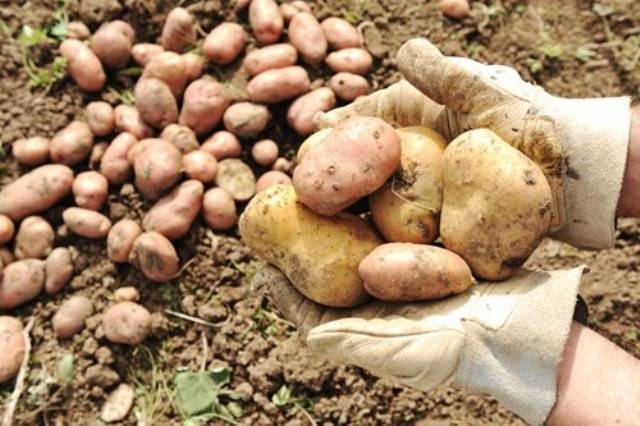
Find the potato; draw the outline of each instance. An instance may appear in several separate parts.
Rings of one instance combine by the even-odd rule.
[[[208,153],[214,157],[218,161],[226,158],[235,157],[239,157],[242,153],[242,147],[237,137],[233,134],[227,131],[218,131],[210,137],[201,145],[200,150]]]
[[[207,152],[198,150],[184,155],[182,160],[185,172],[188,177],[199,181],[203,183],[209,183],[213,181],[217,173],[217,159]]]
[[[82,237],[96,239],[106,237],[111,227],[111,221],[105,216],[95,211],[87,209],[75,207],[71,207],[64,210],[62,215],[65,225],[74,233]]]
[[[287,43],[280,43],[254,50],[247,54],[243,63],[243,67],[251,77],[271,69],[283,68],[295,65],[298,58],[298,54],[296,48]]]
[[[140,298],[138,290],[134,287],[122,287],[117,289],[114,293],[114,302],[123,302],[127,301],[132,302],[137,302]]]
[[[173,144],[183,155],[198,150],[200,147],[197,138],[194,132],[188,127],[177,124],[169,124],[162,132],[160,138]]]
[[[265,129],[272,117],[272,115],[266,106],[248,102],[241,102],[231,105],[224,113],[223,120],[225,129],[236,136],[244,139],[255,137]]]
[[[141,79],[152,78],[156,78],[165,82],[169,87],[175,98],[178,99],[181,97],[187,82],[187,70],[181,55],[173,52],[166,51],[153,56],[145,67]]]
[[[346,72],[363,75],[369,72],[373,64],[373,58],[369,52],[361,48],[346,48],[332,53],[327,56],[325,61],[330,69],[336,72]]]
[[[227,94],[224,86],[211,78],[203,78],[195,81],[190,84],[185,92],[182,108],[179,118],[179,123],[192,129],[196,134],[201,135],[207,133],[217,126],[230,104],[230,99]]]
[[[177,122],[178,116],[178,108],[176,100],[167,84],[163,81],[156,78],[146,78],[138,81],[135,88],[135,105],[143,120],[148,124],[157,129],[163,129],[170,124]]]
[[[163,47],[157,44],[147,43],[140,43],[132,46],[131,53],[134,61],[139,65],[144,68],[150,62],[152,58],[165,51]]]
[[[338,50],[348,48],[356,48],[361,47],[361,38],[357,30],[354,26],[344,19],[335,17],[331,17],[323,20],[321,26],[329,46],[331,49]]]
[[[297,97],[309,91],[310,87],[310,80],[307,72],[303,67],[297,66],[291,66],[283,68],[268,70],[259,74],[249,81],[247,87],[247,91],[249,98],[252,102],[271,103],[276,103]]]
[[[537,165],[490,130],[479,129],[464,133],[450,143],[444,153],[443,164],[444,197],[440,226],[441,239],[445,247],[461,256],[468,263],[476,277],[494,281],[506,279],[514,274],[537,247],[550,227],[552,199],[550,187],[544,175]]]
[[[94,169],[98,168],[106,151],[110,144],[107,142],[99,142],[94,145],[91,152],[89,159],[89,168]]]
[[[67,28],[67,32],[66,37],[72,39],[83,40],[88,39],[91,35],[90,29],[82,22],[78,21],[73,21],[68,23]]]
[[[419,244],[403,243],[389,243],[377,247],[364,258],[360,264],[358,270],[367,292],[378,299],[389,302],[417,302],[443,298],[450,295],[462,293],[476,283],[471,271],[463,259],[455,253],[439,247]]]
[[[292,166],[290,161],[283,157],[281,157],[276,160],[272,167],[272,170],[281,172],[286,173],[290,171]]]
[[[106,75],[100,60],[92,50],[80,40],[68,39],[61,43],[59,50],[60,54],[67,60],[67,72],[81,89],[90,92],[97,92],[101,90],[106,82]]]
[[[470,6],[468,0],[440,0],[438,5],[441,12],[447,17],[460,19],[464,18],[468,16],[470,11]]]
[[[368,296],[358,273],[358,265],[373,249],[382,243],[372,226],[362,219],[354,215],[344,213],[332,218],[323,217],[314,213],[299,202],[291,185],[277,185],[258,193],[249,203],[240,219],[239,228],[243,241],[260,257],[279,268],[299,291],[315,302],[334,307],[349,307],[358,305],[367,300]]]
[[[129,163],[133,164],[138,155],[143,152],[149,147],[156,144],[159,139],[155,138],[148,138],[140,141],[136,143],[128,150],[127,155],[127,159]]]
[[[158,232],[145,232],[138,237],[135,241],[129,257],[129,263],[140,269],[147,278],[153,281],[160,282],[167,281],[174,278],[178,272],[179,268],[179,260],[174,247],[168,239]]]
[[[187,81],[192,81],[197,79],[201,77],[203,73],[204,63],[205,62],[203,57],[197,54],[189,52],[182,55],[183,62],[185,69],[187,77]]]
[[[113,20],[103,25],[111,27],[124,34],[132,45],[135,41],[135,31],[131,25],[124,21],[120,20]]]
[[[204,194],[203,203],[203,218],[209,227],[216,231],[226,231],[232,228],[236,223],[238,218],[234,199],[227,191],[222,188],[211,188]]]
[[[299,134],[303,136],[307,136],[314,132],[314,118],[317,113],[332,110],[335,106],[336,98],[332,90],[326,87],[322,87],[314,90],[300,97],[293,102],[289,108],[287,114],[287,120],[290,126]]]
[[[41,165],[47,162],[49,158],[50,146],[50,140],[43,137],[32,137],[25,139],[21,139],[14,142],[12,146],[12,153],[14,158],[20,163],[29,166],[36,166]]]
[[[260,177],[257,181],[256,186],[256,193],[260,192],[270,187],[277,185],[291,185],[292,181],[290,177],[286,174],[280,171],[271,170],[267,172]]]
[[[100,60],[105,67],[109,69],[117,69],[124,68],[129,62],[131,55],[132,42],[118,27],[110,25],[106,23],[99,28],[93,35],[91,39],[91,49]]]
[[[135,107],[127,105],[118,105],[115,109],[115,125],[118,130],[129,133],[138,139],[142,139],[150,137],[152,135],[153,131],[143,120],[139,112]]]
[[[44,261],[35,259],[17,260],[5,267],[0,282],[0,310],[10,310],[26,303],[36,298],[41,292],[43,288],[45,278]]]
[[[400,164],[401,150],[400,138],[390,125],[380,119],[371,117],[354,117],[345,121],[332,130],[319,144],[310,147],[295,170],[293,176],[293,184],[299,200],[317,214],[332,216],[364,197],[379,189],[395,171]]]
[[[236,12],[238,12],[244,9],[248,6],[251,1],[252,0],[233,0],[232,5],[233,3],[233,10]]]
[[[206,58],[215,64],[222,65],[226,65],[231,63],[237,59],[244,49],[246,44],[246,36],[243,28],[238,24],[230,22],[223,22],[212,30],[205,39],[203,46],[203,53]]]
[[[149,211],[145,216],[143,220],[143,229],[146,231],[154,231],[159,233],[171,240],[175,240],[184,236],[189,230],[195,219],[200,212],[202,205],[204,191],[204,187],[202,183],[196,180],[188,180],[179,185],[167,195],[160,199]]]
[[[311,7],[307,3],[303,1],[298,0],[288,3],[284,3],[280,5],[280,9],[284,19],[286,23],[290,22],[294,15],[301,12],[305,12],[312,13]]]
[[[17,318],[6,316],[0,316],[0,347],[3,349],[0,352],[0,384],[7,382],[15,377],[18,373],[24,358],[25,350],[25,340],[23,336],[23,327],[21,321]]]
[[[44,259],[53,249],[55,238],[55,234],[51,225],[43,218],[39,216],[29,216],[22,221],[18,229],[15,240],[15,255],[17,259]]]
[[[69,338],[80,332],[85,327],[85,320],[93,314],[93,306],[91,300],[84,296],[72,296],[61,304],[52,319],[52,325],[54,332],[58,338]]]
[[[46,280],[45,281],[44,289],[47,294],[57,294],[66,286],[73,276],[74,271],[72,258],[69,249],[62,247],[58,247],[53,249],[45,261]]]
[[[363,77],[356,74],[345,72],[341,72],[334,75],[330,80],[329,86],[340,99],[350,102],[361,96],[368,94],[369,90],[369,82]]]
[[[180,151],[175,146],[168,142],[161,139],[149,140],[153,142],[149,144],[143,149],[141,155],[136,156],[134,160],[135,184],[145,197],[153,200],[158,198],[162,192],[174,186],[178,180],[182,169],[182,163]]]
[[[253,145],[251,152],[252,157],[256,163],[262,166],[267,167],[273,165],[277,159],[279,154],[279,149],[277,144],[273,140],[269,139],[265,139],[257,142]]]
[[[15,231],[15,226],[12,220],[8,217],[4,215],[0,215],[0,245],[3,245],[9,242],[13,238]]]
[[[108,180],[101,174],[94,171],[87,171],[77,175],[73,183],[72,188],[76,205],[83,208],[93,210],[100,210],[106,200],[108,193]]]
[[[94,143],[93,134],[90,128],[86,123],[78,121],[74,121],[57,133],[52,139],[50,145],[50,152],[51,160],[56,163],[60,163],[71,166],[76,165],[85,160],[90,154]]]
[[[110,184],[122,184],[128,180],[131,172],[131,164],[128,159],[128,154],[131,148],[138,142],[136,138],[133,134],[125,132],[118,135],[112,142],[106,150],[100,162],[100,173],[106,177]]]
[[[370,197],[370,207],[373,221],[377,228],[387,241],[423,244],[430,244],[438,237],[439,219],[442,206],[443,187],[442,176],[442,157],[447,144],[446,140],[438,133],[425,127],[411,127],[395,131],[400,137],[402,147],[401,164],[389,182]]]
[[[113,225],[110,230],[107,237],[107,254],[110,260],[116,263],[126,263],[128,260],[135,241],[142,233],[142,230],[138,223],[130,219],[122,219]]]
[[[131,345],[137,345],[142,343],[151,329],[151,315],[147,309],[140,305],[129,301],[116,303],[106,310],[102,318],[102,325],[105,336],[110,342]]]
[[[17,221],[29,215],[47,210],[63,198],[70,192],[73,180],[73,171],[65,165],[43,165],[24,175],[4,187],[0,193],[0,214],[8,216],[12,220]]]
[[[245,201],[251,198],[255,193],[256,180],[251,168],[239,159],[224,159],[218,165],[218,170],[215,181],[216,185],[225,190],[237,201]]]
[[[249,11],[249,22],[255,37],[259,44],[266,45],[276,43],[281,36],[284,28],[284,20],[277,4],[274,0],[254,0],[250,2]]]
[[[289,42],[298,50],[303,61],[309,64],[316,65],[322,62],[327,55],[328,44],[323,30],[319,22],[311,13],[305,12],[301,12],[294,15],[289,25],[288,32]]]
[[[5,266],[9,265],[10,263],[14,262],[15,259],[12,252],[6,247],[0,247],[0,262]]]
[[[172,10],[167,16],[165,23],[162,30],[161,39],[161,45],[166,50],[177,52],[181,52],[187,47],[194,44],[197,36],[196,29],[196,24],[191,14],[185,8],[177,7]]]
[[[318,131],[309,136],[301,145],[298,150],[296,158],[296,162],[300,163],[308,151],[313,147],[321,143],[331,132],[333,128],[326,128]]]
[[[106,136],[113,132],[115,125],[115,112],[112,106],[106,102],[102,101],[96,101],[88,104],[85,110],[85,115],[89,126],[94,135],[99,136]]]

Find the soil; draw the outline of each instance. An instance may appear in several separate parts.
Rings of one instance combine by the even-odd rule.
[[[183,422],[171,391],[177,370],[222,367],[231,368],[230,389],[237,391],[244,412],[238,422],[249,425],[305,425],[313,421],[324,425],[473,424],[524,424],[521,420],[488,397],[467,396],[450,389],[425,394],[379,380],[356,368],[337,365],[316,358],[306,349],[291,326],[279,317],[263,293],[250,287],[250,277],[259,265],[234,232],[217,235],[199,222],[177,245],[184,267],[180,277],[166,284],[153,284],[130,266],[117,266],[106,259],[104,243],[74,238],[61,225],[62,205],[45,214],[57,227],[57,243],[73,249],[76,275],[66,290],[55,297],[43,297],[13,313],[26,321],[34,317],[30,374],[15,417],[15,425],[99,425],[99,412],[109,392],[123,382],[136,386],[136,407],[121,424],[171,425]],[[640,3],[634,0],[537,0],[473,1],[472,16],[462,21],[445,20],[437,10],[437,1],[381,0],[310,0],[317,17],[345,16],[360,22],[367,45],[377,59],[371,81],[377,89],[398,80],[393,58],[401,43],[414,36],[427,36],[447,54],[471,57],[484,62],[510,65],[554,94],[572,97],[630,95],[640,97]],[[66,79],[47,92],[29,89],[22,54],[13,39],[24,25],[39,27],[51,21],[56,2],[42,0],[1,2],[0,17],[9,32],[0,31],[0,139],[4,169],[3,185],[23,171],[12,161],[7,145],[20,137],[41,135],[50,136],[80,114],[85,103],[100,97],[115,103],[114,94],[87,95]],[[609,251],[585,252],[554,241],[545,241],[527,265],[532,268],[563,268],[581,264],[590,265],[581,292],[590,307],[590,326],[636,356],[640,356],[640,286],[640,228],[635,220],[621,221],[616,246]],[[205,32],[224,19],[247,23],[246,11],[235,15],[227,0],[70,0],[70,18],[83,20],[94,30],[104,21],[118,17],[135,25],[138,41],[156,41],[166,12],[178,3],[193,11]],[[153,312],[153,332],[141,347],[127,347],[106,342],[99,321],[116,288],[134,285],[140,290],[142,304]],[[82,332],[69,341],[54,338],[50,320],[61,302],[73,294],[85,295],[93,300],[95,313]],[[130,184],[112,190],[105,212],[114,220],[127,216],[139,219],[148,207]],[[299,141],[280,118],[266,134],[282,142],[290,157]],[[53,380],[61,357],[71,352],[76,370],[70,386],[62,387]],[[55,48],[45,44],[31,50],[36,65],[51,62]],[[294,394],[287,404],[274,405],[271,397],[285,384]],[[170,312],[180,312],[216,324],[205,326],[178,318]],[[109,85],[117,89],[131,87],[130,77],[111,78]],[[243,85],[232,67],[222,71],[236,88]],[[327,80],[327,71],[319,68],[312,71],[316,86]],[[13,387],[13,383],[0,386],[2,408]],[[274,108],[275,117],[283,117],[284,106]]]

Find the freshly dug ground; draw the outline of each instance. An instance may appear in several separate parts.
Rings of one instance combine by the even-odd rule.
[[[232,382],[224,389],[236,391],[243,413],[237,421],[249,425],[300,425],[313,423],[329,425],[472,424],[522,424],[521,420],[490,399],[443,390],[426,394],[380,381],[360,369],[327,363],[311,355],[288,322],[282,320],[259,289],[250,289],[250,278],[259,265],[233,232],[219,236],[198,222],[188,236],[177,242],[180,256],[186,263],[179,278],[164,285],[153,284],[128,265],[116,266],[106,258],[104,243],[80,239],[59,231],[58,244],[73,247],[76,276],[64,292],[54,297],[43,296],[14,313],[26,321],[33,316],[31,370],[15,416],[15,425],[100,425],[99,412],[109,392],[124,382],[136,387],[136,406],[122,424],[169,425],[185,421],[176,404],[173,380],[177,371],[229,367]],[[393,58],[401,43],[414,36],[427,36],[448,54],[472,57],[483,62],[509,64],[554,94],[570,97],[640,95],[640,3],[635,0],[598,0],[473,1],[472,16],[462,21],[451,21],[438,14],[436,0],[309,0],[317,17],[343,16],[362,25],[367,46],[378,59],[371,80],[376,89],[398,80]],[[51,21],[58,4],[48,0],[10,0],[0,6],[0,142],[5,147],[18,138],[37,135],[50,136],[80,114],[83,106],[97,97],[84,94],[68,79],[54,85],[48,93],[29,89],[21,50],[15,40],[24,24],[37,28]],[[553,241],[546,241],[527,265],[533,268],[563,268],[585,263],[590,267],[580,291],[590,306],[590,325],[636,356],[640,356],[640,228],[637,221],[622,221],[615,249],[595,253],[581,251]],[[223,19],[247,24],[246,12],[234,15],[227,0],[71,0],[67,6],[72,19],[81,19],[94,30],[103,22],[117,17],[136,27],[138,41],[157,39],[166,11],[179,4],[190,9],[206,32]],[[153,312],[153,331],[142,347],[132,348],[107,343],[99,326],[101,314],[116,288],[134,284],[141,292],[141,302]],[[73,293],[91,297],[97,314],[88,320],[86,329],[72,340],[58,342],[53,334],[50,321],[60,302]],[[139,218],[148,207],[129,184],[111,192],[107,208],[113,221],[126,216]],[[267,134],[282,142],[291,157],[299,140],[287,127],[284,114],[275,109],[276,120]],[[71,352],[75,367],[72,382],[65,387],[55,380],[60,359]],[[6,148],[1,158],[4,185],[20,172]],[[29,52],[36,65],[49,64],[56,52],[45,44]],[[234,82],[233,71],[208,69],[213,74],[242,90],[242,82]],[[131,87],[131,78],[121,75],[108,83],[117,92]],[[209,327],[178,318],[168,312],[179,312],[217,324]],[[13,387],[12,383],[0,387],[0,414]],[[47,212],[47,219],[60,226],[62,205]],[[313,72],[315,79],[328,79],[328,74],[320,68]],[[102,98],[115,103],[115,92],[104,91]],[[222,424],[222,420],[212,418],[206,424]]]

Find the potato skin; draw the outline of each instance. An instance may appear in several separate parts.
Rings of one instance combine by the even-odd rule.
[[[439,247],[419,244],[403,243],[389,243],[377,247],[361,261],[358,269],[367,292],[378,299],[389,302],[415,302],[439,299],[455,294],[460,294],[476,283],[468,266],[461,257],[450,251]]]
[[[293,185],[299,200],[313,211],[321,215],[332,216],[364,197],[379,189],[395,171],[400,164],[401,152],[400,138],[390,125],[380,119],[371,117],[354,117],[345,121],[332,130],[320,143],[309,148],[294,171],[293,178]]]
[[[29,166],[38,166],[47,162],[49,158],[50,148],[50,140],[43,137],[30,137],[32,138],[22,139],[14,142],[12,146],[12,153],[14,158],[20,163]]]
[[[330,128],[326,128],[318,131],[314,133],[309,136],[305,140],[300,146],[297,153],[296,158],[296,162],[300,163],[308,151],[313,147],[323,142],[324,139],[331,133],[332,129]]]
[[[188,46],[196,42],[196,32],[194,19],[190,13],[185,9],[181,7],[176,7],[167,16],[161,35],[161,45],[165,50],[177,52],[182,52]]]
[[[175,277],[179,269],[179,260],[174,247],[168,239],[158,232],[144,232],[135,241],[129,257],[129,263],[140,269],[147,278],[153,281],[160,282],[167,281]]]
[[[55,294],[60,292],[72,278],[74,272],[72,258],[69,249],[62,247],[58,247],[53,249],[45,261],[46,278],[44,287],[46,294]]]
[[[334,50],[338,50],[348,48],[356,48],[361,47],[361,39],[356,28],[354,26],[344,19],[335,17],[329,17],[322,21],[321,26],[330,48]]]
[[[45,278],[44,261],[35,259],[17,260],[4,268],[0,282],[0,310],[9,310],[22,305],[35,298],[40,294],[43,288]]]
[[[443,165],[444,195],[440,227],[441,238],[445,247],[461,256],[468,263],[476,277],[494,281],[503,280],[513,275],[537,247],[549,229],[552,215],[551,209],[552,197],[548,182],[539,167],[522,153],[505,142],[498,135],[487,129],[479,129],[464,133],[450,143],[444,154]]]
[[[174,123],[166,126],[159,137],[171,143],[184,155],[199,149],[200,147],[195,132],[188,127]]]
[[[113,132],[115,125],[115,112],[112,106],[106,102],[102,101],[96,101],[89,103],[85,109],[85,115],[89,126],[93,134],[97,136],[106,136]]]
[[[356,74],[345,72],[341,72],[334,75],[330,80],[329,86],[339,98],[346,101],[352,101],[361,96],[368,94],[369,90],[369,82],[363,77]]]
[[[76,204],[80,207],[92,210],[100,210],[106,200],[108,193],[108,180],[101,174],[94,171],[87,171],[79,174],[75,179],[72,186],[72,190]]]
[[[322,87],[314,90],[300,97],[294,101],[288,109],[287,120],[290,126],[299,134],[303,136],[307,136],[314,132],[314,118],[317,113],[332,110],[335,106],[336,98],[332,90],[326,87]]]
[[[90,128],[86,123],[78,121],[74,121],[57,133],[52,139],[50,145],[50,152],[51,160],[56,163],[60,163],[71,166],[76,165],[83,161],[90,155],[94,142],[93,134]]]
[[[130,60],[132,43],[128,37],[115,26],[106,23],[99,28],[93,35],[91,39],[91,49],[100,60],[105,67],[111,69],[117,69],[124,68]]]
[[[299,52],[304,62],[313,65],[320,64],[327,55],[328,43],[323,30],[319,22],[311,13],[305,12],[300,12],[293,16],[289,25],[288,31],[289,41]]]
[[[238,159],[224,159],[218,165],[218,170],[215,182],[217,186],[225,190],[237,201],[245,201],[251,198],[255,193],[256,180],[251,168],[242,161]]]
[[[211,154],[215,159],[219,161],[226,158],[239,157],[242,153],[242,146],[239,140],[233,133],[226,131],[218,131],[210,137],[201,145],[200,150]]]
[[[289,23],[291,20],[297,13],[304,12],[312,13],[310,6],[305,2],[300,0],[296,0],[289,3],[281,3],[280,8],[281,12],[286,23]]]
[[[344,213],[332,218],[320,216],[314,213],[298,201],[292,185],[277,185],[258,193],[249,203],[240,219],[239,228],[243,241],[263,259],[279,268],[299,291],[312,300],[323,305],[338,307],[349,307],[358,305],[367,300],[368,296],[357,270],[362,259],[382,242],[371,225],[359,217]]]
[[[146,67],[146,65],[150,62],[152,58],[165,51],[163,47],[157,44],[147,43],[139,43],[132,46],[131,52],[133,59],[136,63],[142,67]]]
[[[156,78],[165,82],[169,87],[175,98],[179,99],[184,91],[187,81],[187,71],[182,56],[174,52],[166,51],[153,56],[144,69],[141,79],[152,78]]]
[[[247,86],[247,91],[249,98],[252,102],[265,103],[276,103],[297,97],[309,91],[310,87],[310,80],[307,72],[303,67],[297,66],[292,66],[283,68],[267,70],[251,79]]]
[[[136,137],[130,133],[125,132],[116,137],[107,148],[100,162],[100,171],[107,179],[112,184],[121,184],[127,181],[131,172],[131,164],[128,159],[129,150],[138,142]]]
[[[268,70],[282,68],[295,65],[298,58],[298,53],[295,47],[287,43],[280,43],[254,50],[248,53],[245,58],[243,64],[244,68],[251,77]]]
[[[468,0],[439,0],[438,6],[441,12],[446,16],[452,18],[460,19],[464,18],[469,15],[470,10],[470,6]]]
[[[280,171],[275,170],[271,170],[262,175],[258,180],[256,184],[256,193],[260,192],[270,187],[277,185],[291,185],[292,181],[290,177],[286,174]]]
[[[148,139],[139,143],[146,143],[143,147],[141,152],[136,155],[134,161],[135,183],[136,187],[141,191],[144,196],[150,199],[157,199],[161,193],[170,188],[178,181],[182,167],[182,157],[179,150],[172,144],[161,139]]]
[[[177,122],[178,116],[178,108],[176,100],[167,84],[163,81],[156,78],[147,78],[139,80],[135,88],[136,108],[139,112],[143,120],[148,124],[157,129],[163,129],[170,124]]]
[[[62,215],[65,225],[74,233],[82,237],[95,239],[105,237],[108,233],[111,227],[111,221],[105,216],[95,211],[77,207],[71,207],[64,210]]]
[[[238,218],[234,199],[225,189],[215,187],[210,189],[204,194],[203,203],[203,218],[209,227],[216,231],[226,231],[232,228],[236,223]]]
[[[67,39],[61,43],[59,49],[60,53],[67,61],[67,71],[71,77],[81,89],[90,92],[97,92],[101,90],[106,82],[106,75],[99,59],[91,49],[82,42],[75,39]]]
[[[348,48],[333,52],[326,57],[326,63],[330,69],[336,72],[351,72],[349,73],[364,75],[368,73],[373,64],[373,58],[369,52],[361,48]]]
[[[252,157],[256,163],[264,167],[268,167],[274,164],[277,159],[279,155],[279,148],[277,144],[273,140],[269,139],[265,139],[257,142],[253,145],[251,152]]]
[[[6,215],[13,220],[17,221],[29,215],[41,212],[51,207],[68,194],[71,190],[73,179],[73,171],[65,165],[50,165],[41,166],[22,176],[4,187],[0,193],[0,214]]]
[[[49,223],[43,218],[39,216],[29,216],[22,221],[17,232],[15,240],[15,255],[17,259],[44,259],[53,249],[55,238],[55,234],[53,229]]]
[[[281,36],[284,28],[284,21],[280,9],[274,0],[252,0],[249,7],[249,20],[253,33],[259,44],[266,45],[276,43]]]
[[[245,47],[246,41],[246,36],[244,30],[240,25],[230,22],[224,22],[213,29],[205,39],[203,46],[203,53],[206,58],[215,64],[226,65],[231,63],[236,60]]]
[[[248,102],[240,102],[232,105],[224,112],[223,120],[225,129],[238,137],[243,139],[255,137],[265,129],[272,117],[272,115],[266,106]]]
[[[13,222],[9,217],[4,215],[0,215],[0,245],[3,245],[9,242],[13,238],[15,231],[15,226]]]
[[[112,226],[107,237],[107,254],[110,260],[116,263],[125,263],[128,261],[130,253],[133,247],[135,240],[142,234],[142,230],[138,223],[130,219],[122,219]]]
[[[187,77],[187,81],[193,81],[201,77],[203,73],[204,62],[205,62],[203,57],[191,52],[189,52],[182,55],[183,62],[185,69]]]
[[[151,328],[151,316],[148,310],[141,305],[131,302],[126,301],[117,303],[107,309],[103,316],[102,324],[105,336],[110,342],[131,345],[137,345],[143,342]]]
[[[3,348],[0,352],[0,384],[4,383],[14,378],[19,372],[24,356],[26,348],[23,333],[23,327],[21,321],[17,318],[6,316],[0,316],[0,346]]]
[[[152,135],[153,131],[143,120],[139,112],[135,107],[127,105],[118,105],[115,109],[115,124],[116,128],[123,132],[131,133],[135,138],[140,139],[148,138]]]
[[[209,183],[213,181],[217,173],[217,160],[212,155],[205,151],[199,150],[184,155],[182,160],[186,174],[189,178],[197,180],[204,183]]]
[[[93,314],[93,306],[91,301],[85,296],[73,296],[63,302],[55,314],[52,319],[52,324],[54,332],[58,338],[70,338],[82,330],[85,324],[85,320]]]
[[[224,86],[211,78],[204,78],[193,81],[188,87],[185,92],[182,108],[179,118],[179,123],[192,129],[196,134],[201,135],[207,133],[217,126],[230,104],[230,99],[225,90]]]
[[[204,190],[204,186],[200,181],[194,180],[188,180],[179,185],[167,195],[159,200],[149,211],[145,216],[143,220],[143,229],[146,231],[154,231],[159,233],[171,240],[175,240],[180,238],[188,232],[195,219],[200,212],[202,205]]]

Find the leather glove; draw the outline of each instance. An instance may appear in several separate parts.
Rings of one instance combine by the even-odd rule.
[[[348,106],[319,115],[316,122],[319,128],[332,127],[351,116],[377,116],[399,127],[421,125],[433,128],[450,140],[468,130],[485,127],[491,129],[538,164],[546,175],[554,196],[552,236],[579,247],[596,249],[612,247],[615,241],[615,216],[626,163],[631,118],[629,98],[567,99],[552,96],[539,87],[525,82],[514,69],[503,66],[488,66],[468,59],[446,57],[426,39],[414,39],[405,43],[398,53],[397,64],[406,80],[370,95]]]
[[[497,284],[482,284],[463,294],[440,301],[404,304],[393,304],[375,301],[353,309],[328,308],[308,300],[292,286],[284,275],[275,268],[268,266],[257,273],[253,281],[254,287],[266,287],[276,305],[284,316],[299,327],[310,348],[320,356],[342,363],[357,365],[380,377],[392,380],[423,391],[449,386],[473,393],[489,393],[531,424],[542,424],[550,413],[556,398],[557,368],[569,334],[582,268],[542,273],[522,271],[510,280]]]

